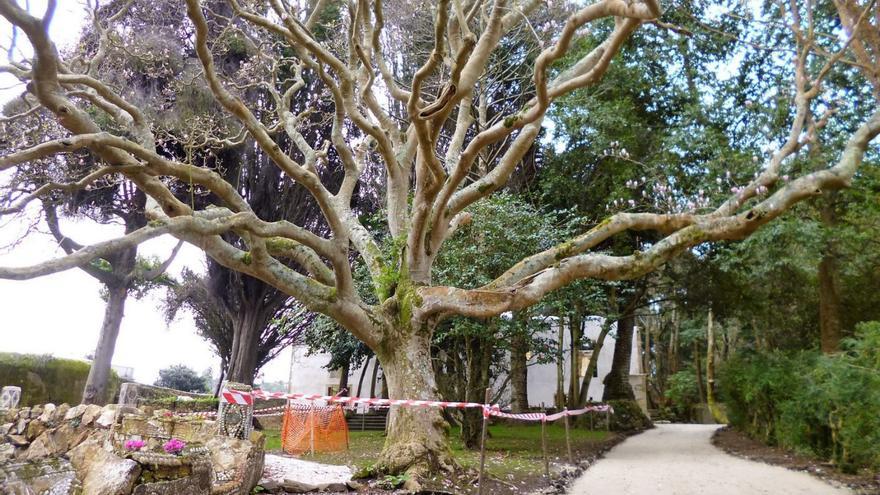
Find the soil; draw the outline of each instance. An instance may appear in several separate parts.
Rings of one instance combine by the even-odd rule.
[[[713,444],[730,454],[744,459],[760,461],[769,464],[784,467],[791,470],[808,473],[815,477],[828,481],[830,480],[848,487],[860,495],[880,495],[880,473],[868,473],[848,474],[840,472],[834,465],[828,462],[808,456],[797,454],[782,448],[769,446],[751,438],[739,431],[726,426],[718,430],[711,440]]]
[[[507,474],[507,480],[489,476],[484,480],[485,488],[483,493],[494,495],[507,495],[522,494],[537,495],[564,494],[569,486],[579,475],[603,456],[610,449],[624,440],[630,435],[638,432],[629,433],[613,433],[601,441],[586,441],[580,442],[572,441],[572,456],[575,461],[574,465],[567,462],[567,456],[551,455],[549,459],[550,471],[549,481],[543,474],[543,467],[537,472],[530,470],[515,474]],[[424,494],[478,494],[478,472],[474,470],[460,473],[455,476],[439,479],[425,480],[422,484]]]

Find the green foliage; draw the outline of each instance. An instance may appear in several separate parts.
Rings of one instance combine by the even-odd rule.
[[[208,392],[210,386],[202,375],[200,377],[196,371],[184,365],[180,364],[163,369],[159,371],[159,378],[153,385],[189,392],[200,393],[204,393]]]
[[[672,375],[668,378],[667,387],[665,394],[666,399],[670,400],[670,405],[676,418],[680,420],[690,420],[692,407],[699,402],[699,392],[697,378],[695,371],[690,368],[678,372]]]
[[[874,469],[880,468],[880,390],[880,322],[859,324],[857,338],[844,341],[845,352],[834,355],[820,355],[814,352],[753,354],[734,358],[724,367],[721,382],[732,424],[765,441],[832,460],[847,472],[864,467]]]
[[[614,412],[610,415],[610,429],[613,431],[640,431],[652,427],[651,421],[644,413],[636,401],[629,400],[612,400],[607,402],[613,409]]]
[[[0,353],[0,386],[21,386],[22,392],[20,405],[25,406],[48,403],[56,403],[79,404],[88,375],[90,367],[89,363],[83,361],[55,358],[49,355],[38,355],[7,353]],[[111,400],[119,392],[120,380],[116,373],[111,371],[108,386],[108,396]]]

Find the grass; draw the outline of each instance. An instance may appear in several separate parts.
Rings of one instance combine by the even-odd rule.
[[[486,448],[487,454],[486,469],[490,476],[502,480],[515,480],[525,477],[541,476],[544,470],[541,443],[541,424],[512,425],[490,425]],[[384,433],[380,431],[350,431],[350,449],[346,452],[304,454],[300,458],[328,464],[348,465],[357,470],[368,468],[374,463],[384,444]],[[582,428],[571,428],[571,440],[574,459],[593,451],[611,435],[604,431],[592,431]],[[552,463],[566,459],[565,427],[561,424],[547,424],[547,439],[548,455]],[[453,456],[463,468],[479,468],[480,451],[466,449],[461,441],[458,428],[450,430],[450,440]],[[281,450],[280,433],[276,430],[265,430],[267,451]]]

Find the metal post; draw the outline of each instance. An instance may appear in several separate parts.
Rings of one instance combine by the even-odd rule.
[[[546,420],[542,418],[541,427],[542,449],[544,464],[545,475],[549,480],[549,462],[547,453],[546,436]]]
[[[608,410],[605,411],[606,421],[606,431],[610,431],[610,411]]]
[[[480,451],[480,464],[478,486],[478,495],[484,495],[484,486],[483,482],[484,478],[485,460],[485,448],[489,416],[484,408],[483,413],[483,417],[481,438]],[[485,398],[484,403],[488,408],[491,398],[491,388],[487,388],[485,392]]]
[[[570,440],[569,417],[567,413],[567,407],[565,410],[566,414],[564,417],[565,430],[566,438],[566,442],[568,458],[570,464],[574,464],[572,453]]]

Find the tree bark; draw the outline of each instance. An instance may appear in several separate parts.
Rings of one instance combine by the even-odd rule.
[[[94,354],[92,363],[83,393],[82,402],[86,404],[105,404],[113,398],[107,396],[107,387],[111,371],[112,358],[124,313],[125,304],[128,294],[127,286],[107,286],[108,299],[98,342]]]
[[[573,316],[570,320],[569,326],[570,342],[570,368],[569,391],[567,401],[567,408],[576,409],[580,396],[580,382],[579,378],[580,366],[580,343],[582,338],[583,324],[583,319],[582,315],[578,313]]]
[[[565,398],[564,377],[565,373],[564,360],[564,336],[565,328],[564,318],[558,319],[556,361],[557,374],[556,376],[557,382],[556,393],[554,399],[556,409],[563,409],[565,402]]]
[[[338,389],[338,394],[341,396],[351,396],[352,394],[347,390],[349,385],[348,383],[350,362],[346,362],[340,370],[340,379]]]
[[[376,465],[376,471],[392,473],[407,472],[412,480],[417,480],[430,472],[451,471],[456,467],[447,443],[446,423],[437,407],[409,407],[393,406],[390,411],[385,446]],[[381,362],[391,399],[436,400],[438,396],[430,359],[431,331],[401,330],[396,334],[401,336],[392,343],[381,346],[377,351],[378,358]]]
[[[634,314],[630,311],[617,322],[617,336],[611,369],[605,380],[605,387],[603,400],[636,400],[629,381],[629,374],[633,334],[635,323]]]
[[[706,395],[704,390],[704,386],[700,356],[701,354],[700,348],[698,340],[694,340],[693,345],[694,363],[700,404],[706,402]]]
[[[836,257],[830,247],[823,255],[818,267],[820,327],[820,345],[822,353],[829,354],[839,351],[841,337],[840,298],[837,281],[838,275],[838,265]]]
[[[521,332],[516,332],[512,338],[510,356],[511,409],[515,413],[519,413],[527,411],[529,407],[528,396],[528,368],[527,364],[528,344],[528,335]]]
[[[593,349],[583,381],[580,388],[577,407],[582,407],[589,401],[589,387],[596,372],[599,356],[604,345],[604,342],[610,330],[611,326],[614,322],[606,319],[602,326],[600,333],[594,344]]]
[[[713,311],[710,307],[707,320],[707,339],[706,370],[707,384],[706,391],[707,405],[713,417],[717,423],[727,423],[727,419],[722,412],[715,399],[714,389],[715,375],[715,337]]]
[[[257,371],[259,341],[265,322],[260,309],[251,307],[247,305],[241,305],[233,323],[233,345],[227,375],[229,381],[252,385]]]
[[[467,338],[467,380],[465,402],[480,402],[484,400],[485,390],[488,385],[488,371],[487,352],[489,345],[485,339],[471,336]],[[467,409],[462,412],[461,437],[466,448],[473,448],[479,447],[482,419],[482,411],[475,409]]]

